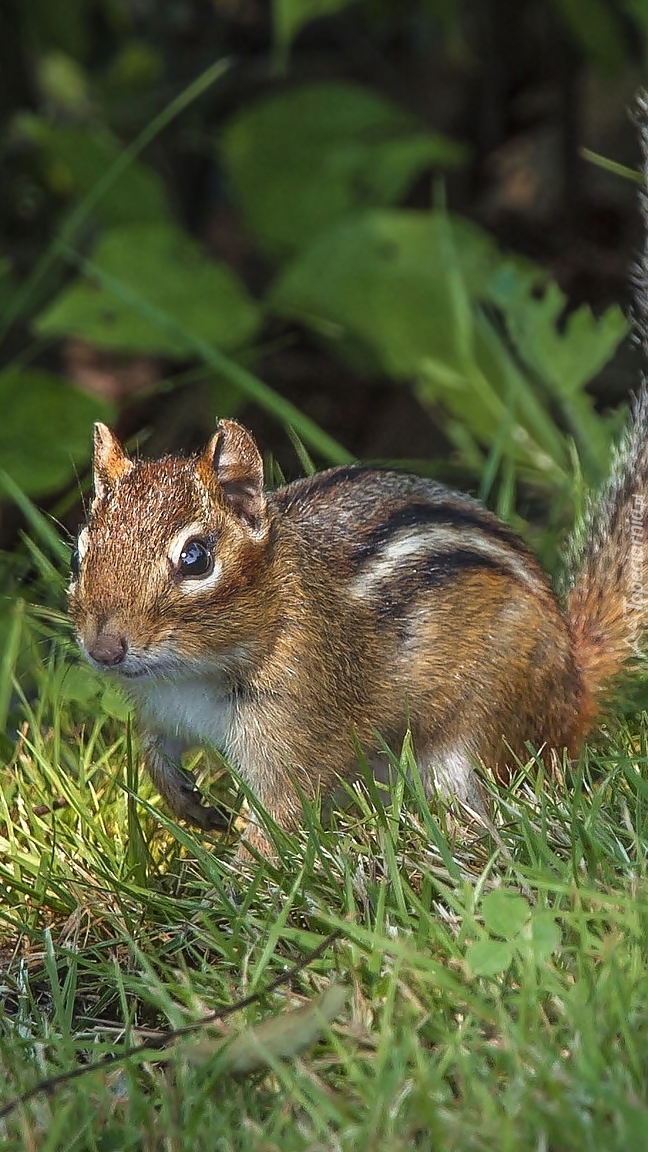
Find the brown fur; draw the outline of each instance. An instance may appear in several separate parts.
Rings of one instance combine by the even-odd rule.
[[[477,503],[426,480],[368,469],[334,469],[269,494],[263,493],[261,457],[250,435],[236,423],[224,420],[201,458],[130,461],[108,429],[98,426],[95,442],[95,499],[86,529],[80,535],[81,572],[70,588],[70,609],[82,649],[97,666],[119,673],[139,712],[147,762],[155,783],[174,812],[208,828],[216,820],[178,764],[181,749],[199,741],[217,743],[279,825],[289,827],[300,821],[300,793],[326,795],[355,772],[354,739],[376,765],[381,758],[378,734],[397,749],[409,723],[422,773],[478,809],[483,803],[472,765],[481,761],[506,783],[517,760],[526,758],[528,747],[575,754],[594,720],[601,691],[626,659],[623,606],[631,574],[627,503],[648,490],[645,439],[647,420],[644,398],[612,483],[573,550],[577,560],[564,615],[545,575],[523,542]],[[216,566],[213,573],[194,580],[182,572],[183,532],[204,542]],[[251,826],[252,843],[268,848],[258,828]]]
[[[578,719],[578,738],[582,739],[594,721],[601,705],[624,668],[633,666],[641,654],[648,617],[646,574],[648,530],[648,392],[643,388],[636,401],[624,435],[614,452],[609,480],[599,495],[591,498],[582,522],[570,542],[567,558],[565,615],[583,688],[583,698]]]

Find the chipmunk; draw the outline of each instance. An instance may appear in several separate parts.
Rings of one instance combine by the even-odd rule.
[[[594,723],[607,687],[635,650],[648,613],[643,587],[648,509],[648,395],[642,393],[613,463],[611,478],[572,543],[563,607],[535,556],[518,535],[473,499],[425,478],[362,466],[336,467],[269,492],[264,490],[262,457],[250,432],[224,418],[201,456],[131,460],[106,425],[95,425],[93,503],[72,558],[69,606],[82,652],[93,667],[116,675],[135,705],[151,779],[173,813],[207,830],[221,821],[179,763],[182,751],[201,743],[221,750],[279,826],[294,829],[302,814],[301,794],[326,796],[355,773],[357,745],[376,766],[381,759],[381,738],[396,750],[409,728],[423,781],[483,812],[483,798],[474,765],[485,765],[504,783],[517,763],[527,759],[529,745],[554,755],[576,755]],[[251,847],[268,854],[271,846],[253,817],[245,834]]]

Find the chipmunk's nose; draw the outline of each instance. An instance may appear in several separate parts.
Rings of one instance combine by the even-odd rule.
[[[123,662],[128,649],[127,639],[121,635],[100,632],[92,644],[88,646],[87,651],[94,661],[107,667],[113,667]]]

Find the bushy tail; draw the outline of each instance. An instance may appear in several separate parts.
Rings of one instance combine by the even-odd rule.
[[[581,731],[585,730],[593,719],[602,695],[620,673],[648,650],[648,388],[645,379],[640,392],[635,400],[625,434],[614,452],[609,480],[599,495],[593,498],[582,523],[575,533],[568,551],[566,614],[573,634],[575,658],[580,666],[584,693]],[[636,118],[641,143],[644,181],[640,198],[644,227],[644,250],[635,270],[635,333],[646,357],[648,353],[648,94],[643,92],[637,101]]]
[[[568,550],[566,614],[574,640],[574,654],[581,671],[584,693],[583,727],[587,727],[597,709],[598,702],[612,680],[628,665],[639,657],[648,640],[648,390],[644,385],[633,406],[632,414],[624,436],[614,452],[610,477],[600,494],[592,500]]]

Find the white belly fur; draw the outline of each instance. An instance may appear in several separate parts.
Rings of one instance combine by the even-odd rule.
[[[188,745],[211,745],[226,754],[230,745],[234,713],[232,696],[224,691],[224,685],[197,680],[149,682],[143,692],[140,687],[134,694],[138,705],[138,711],[145,726],[160,734],[182,740]]]

